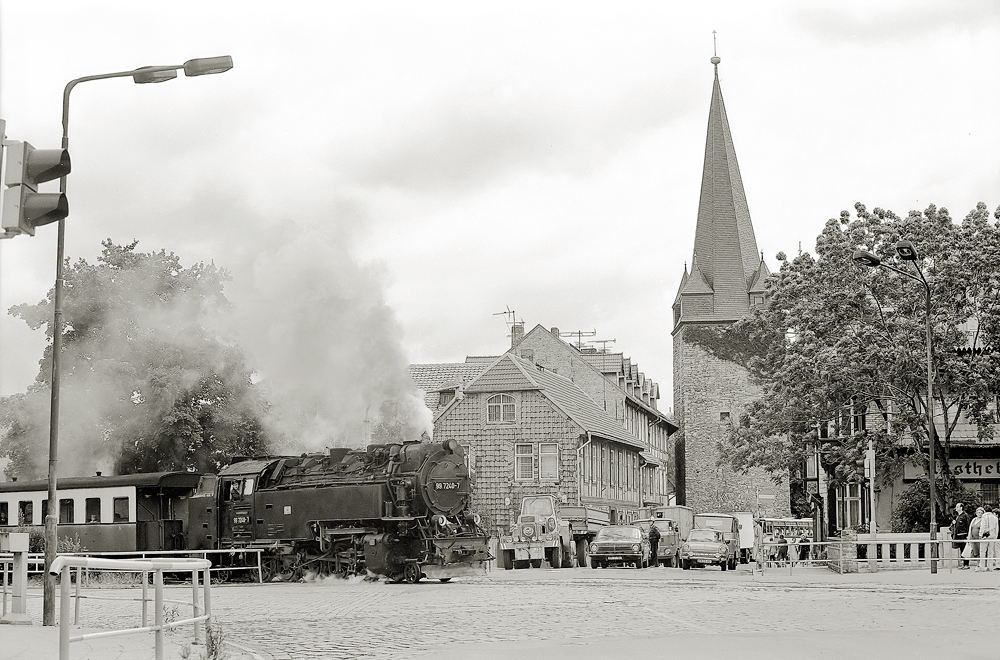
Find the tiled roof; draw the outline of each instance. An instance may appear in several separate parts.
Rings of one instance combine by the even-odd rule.
[[[603,373],[611,373],[615,374],[622,373],[624,359],[622,353],[583,353],[582,358],[589,364]]]
[[[678,290],[682,293],[713,293],[714,309],[705,320],[726,320],[743,317],[749,310],[748,284],[758,271],[760,260],[721,90],[716,65],[708,124],[702,182],[697,220],[694,250],[702,278],[694,278],[696,268],[693,262],[691,274]]]
[[[464,389],[468,392],[483,392],[537,389],[559,409],[586,431],[604,438],[642,449],[646,446],[634,436],[568,379],[550,371],[540,369],[533,363],[508,353],[504,355]]]
[[[438,405],[438,391],[452,386],[467,383],[485,370],[487,364],[471,363],[412,364],[408,366],[408,374],[418,388],[424,392],[425,404],[433,411]]]

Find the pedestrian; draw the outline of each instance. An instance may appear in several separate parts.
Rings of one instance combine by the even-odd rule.
[[[800,562],[805,562],[809,557],[809,552],[810,548],[808,539],[805,532],[803,530],[798,541],[799,545],[799,558]]]
[[[980,563],[977,571],[988,571],[997,567],[998,544],[997,539],[1000,532],[1000,522],[995,512],[987,509],[982,517],[980,524],[980,537],[982,540],[982,546],[980,552]]]
[[[783,533],[779,533],[779,537],[776,541],[777,545],[777,562],[779,566],[784,566],[785,561],[788,559],[788,542]]]
[[[976,514],[970,523],[967,548],[962,552],[964,558],[967,554],[969,559],[977,560],[981,555],[980,528],[982,517],[986,510],[981,506],[976,509]],[[968,560],[963,568],[968,570],[969,566]],[[972,562],[978,566],[978,561]]]
[[[953,524],[953,548],[958,549],[960,557],[967,543],[968,536],[971,520],[969,515],[965,512],[963,503],[958,502],[955,509],[956,515]],[[968,569],[969,565],[968,560],[964,559],[962,569]]]
[[[650,565],[654,567],[658,567],[658,546],[661,536],[660,532],[657,527],[654,520],[650,525],[650,529],[648,534],[651,552]]]
[[[754,523],[754,541],[753,552],[756,565],[756,570],[762,571],[765,559],[764,554],[764,538],[763,529],[760,523],[756,521]]]

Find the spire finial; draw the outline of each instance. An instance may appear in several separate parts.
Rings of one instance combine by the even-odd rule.
[[[715,66],[717,72],[717,66],[721,61],[721,57],[720,59],[717,55],[716,30],[713,30],[713,56],[710,61]]]

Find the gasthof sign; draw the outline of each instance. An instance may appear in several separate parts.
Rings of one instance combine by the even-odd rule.
[[[948,463],[948,468],[956,479],[976,481],[991,480],[1000,480],[1000,459],[950,459]],[[904,479],[917,479],[925,476],[926,472],[923,466],[915,466],[907,462],[904,466]],[[938,474],[941,474],[941,467],[940,463],[936,466]]]

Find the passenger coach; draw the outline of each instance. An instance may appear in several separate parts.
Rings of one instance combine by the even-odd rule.
[[[91,552],[184,550],[189,497],[199,485],[202,475],[184,472],[163,472],[114,476],[79,477],[60,479],[57,483],[57,496],[59,503],[59,539],[79,540],[80,549]],[[47,480],[0,482],[0,529],[18,527],[44,527],[44,519],[47,513]]]

